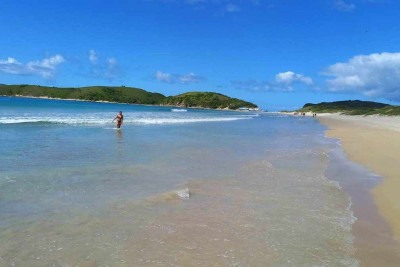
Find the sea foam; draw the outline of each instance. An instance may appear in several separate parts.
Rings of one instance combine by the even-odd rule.
[[[182,199],[189,199],[190,197],[190,192],[189,188],[185,188],[183,189],[177,190],[175,191],[178,197]]]
[[[0,117],[0,124],[16,124],[39,123],[68,124],[91,125],[105,125],[114,123],[110,118],[100,117],[64,117],[60,116],[48,117],[38,117]],[[250,119],[252,117],[243,117],[240,116],[236,117],[188,117],[184,118],[168,117],[125,117],[124,124],[140,124],[144,125],[165,124],[182,124],[189,123],[212,122],[224,122],[240,120],[246,119]]]

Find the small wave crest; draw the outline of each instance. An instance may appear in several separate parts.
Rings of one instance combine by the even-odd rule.
[[[183,188],[185,189],[176,190],[175,192],[177,196],[181,199],[189,199],[190,197],[190,192],[189,188]]]
[[[62,122],[56,122],[41,120],[40,119],[36,120],[23,119],[19,120],[13,119],[15,120],[6,120],[4,121],[0,120],[0,124],[31,124],[42,125],[49,124],[62,124]]]
[[[210,122],[223,122],[234,121],[243,119],[247,119],[246,118],[234,117],[231,118],[227,117],[226,118],[222,117],[217,117],[213,118],[184,118],[180,119],[174,118],[159,118],[161,119],[147,118],[139,119],[132,121],[132,123],[137,124],[179,124],[189,123]]]
[[[150,202],[151,203],[161,203],[165,202],[181,200],[185,200],[190,199],[191,193],[188,187],[183,187],[183,188],[158,194],[151,196],[146,200]]]
[[[16,180],[10,178],[10,177],[6,175],[7,176],[0,177],[0,187],[7,184],[12,183],[16,183]]]

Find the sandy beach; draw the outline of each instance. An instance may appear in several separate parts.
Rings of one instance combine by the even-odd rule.
[[[363,258],[366,266],[374,266],[378,263],[383,263],[386,258],[390,262],[397,262],[400,258],[399,242],[400,238],[400,197],[399,193],[400,183],[400,117],[366,116],[349,116],[334,114],[318,114],[319,121],[328,126],[327,136],[340,139],[341,143],[346,154],[351,161],[361,164],[383,178],[376,187],[365,190],[352,188],[353,208],[356,215],[359,219],[353,228],[358,257]],[[364,195],[372,195],[372,198]]]

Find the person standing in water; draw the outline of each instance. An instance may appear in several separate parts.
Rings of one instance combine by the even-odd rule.
[[[114,118],[113,123],[116,119],[117,121],[117,128],[120,128],[123,122],[123,115],[121,110],[118,115]]]

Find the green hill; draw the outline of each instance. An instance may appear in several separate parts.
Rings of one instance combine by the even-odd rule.
[[[255,104],[238,99],[229,97],[218,93],[208,92],[188,92],[180,95],[167,97],[162,102],[167,105],[179,106],[188,107],[201,107],[205,108],[222,109],[226,108],[231,109],[237,109],[241,107],[255,108],[257,107]]]
[[[223,108],[236,109],[240,107],[258,107],[248,102],[216,93],[206,92],[192,92],[174,96],[167,97],[159,93],[154,93],[148,92],[142,89],[129,87],[117,87],[99,86],[75,88],[63,88],[28,85],[0,85],[0,95],[7,96],[20,96],[43,97],[66,99],[86,100],[91,101],[106,101],[122,103],[139,104],[160,105],[183,106],[188,107],[211,108]]]
[[[303,108],[298,110],[300,112],[328,113],[342,113],[348,115],[371,115],[375,114],[384,115],[400,115],[400,106],[395,106],[387,104],[376,102],[369,101],[351,100],[346,101],[324,102],[317,104],[308,103],[303,106]]]
[[[2,85],[0,88],[0,95],[14,96],[17,95],[39,97],[46,97],[66,99],[71,99],[95,101],[105,101],[126,103],[145,104],[157,104],[165,98],[165,96],[161,94],[148,92],[142,89],[125,87],[113,87],[99,86],[76,88],[65,88],[49,87],[29,85]]]

